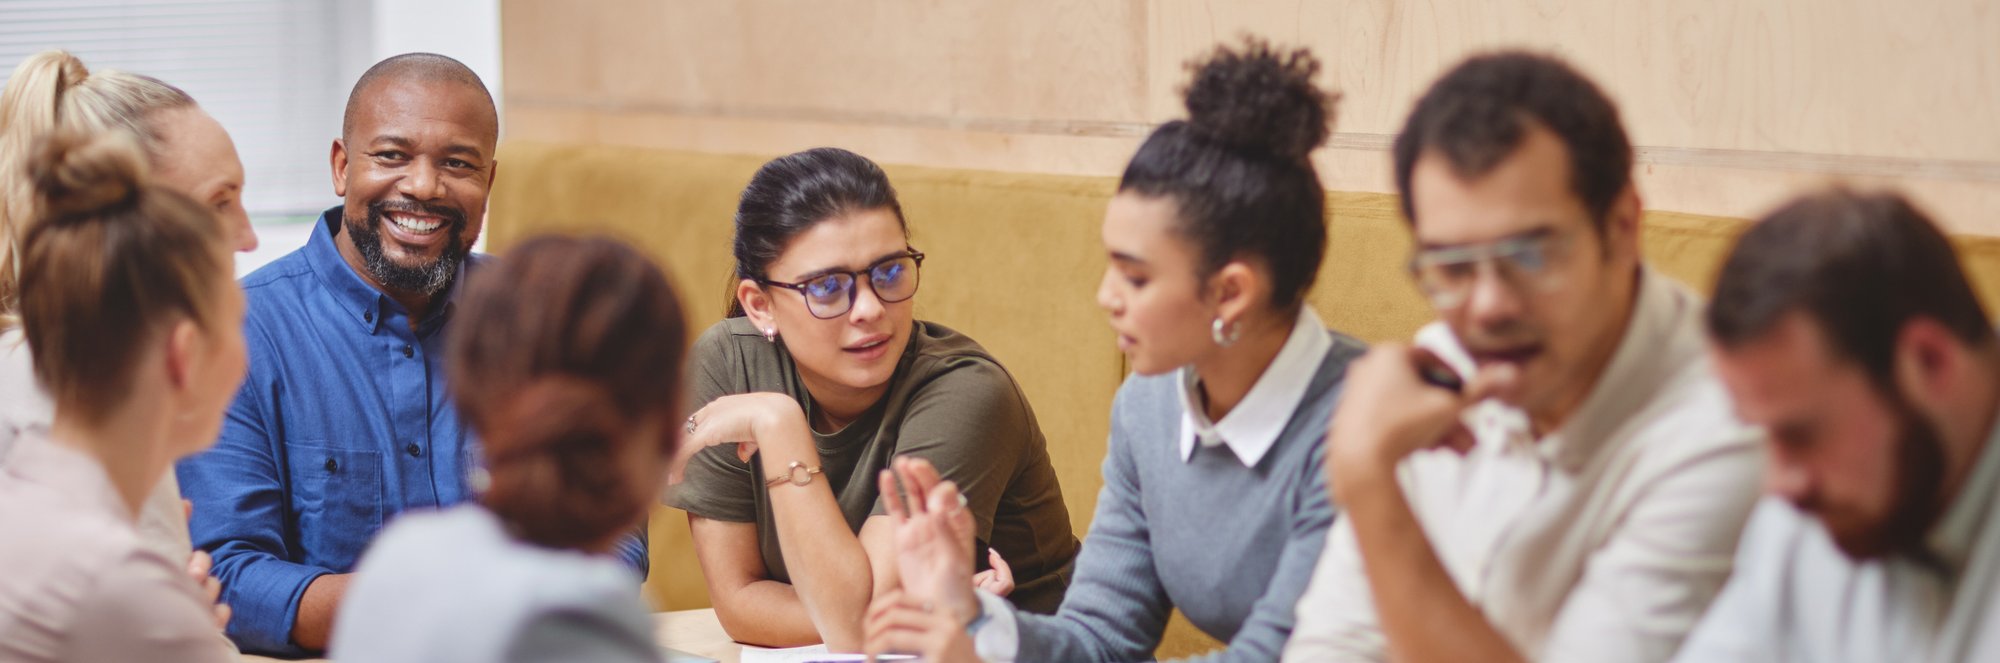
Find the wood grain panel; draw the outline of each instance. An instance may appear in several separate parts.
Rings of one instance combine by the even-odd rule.
[[[1153,86],[1148,105],[1154,121],[1178,114],[1174,74],[1182,62],[1246,31],[1313,48],[1327,65],[1327,80],[1349,93],[1340,119],[1343,132],[1396,133],[1413,100],[1438,75],[1471,52],[1504,47],[1527,47],[1561,54],[1594,78],[1619,102],[1635,143],[1652,146],[1991,162],[2000,156],[2000,132],[1990,131],[1991,118],[2000,116],[2000,54],[1992,40],[2000,31],[2000,8],[1991,0],[1938,0],[1917,4],[1854,0],[1460,0],[1403,3],[1395,0],[1311,1],[1162,0],[1151,8]]]
[[[1329,65],[1324,79],[1347,92],[1331,148],[1317,155],[1324,184],[1332,191],[1392,192],[1386,149],[1415,95],[1466,52],[1501,46],[1528,46],[1562,53],[1599,81],[1619,102],[1639,151],[1639,181],[1649,208],[1751,217],[1807,186],[1833,179],[1905,189],[1956,232],[2000,235],[2000,134],[1986,127],[2000,112],[2000,48],[1987,42],[2000,31],[2000,0],[1938,0],[1921,6],[1851,0],[1442,0],[1438,2],[1249,0],[877,2],[739,2],[503,0],[508,137],[740,154],[776,154],[821,144],[842,145],[887,163],[1028,173],[1116,176],[1153,123],[1177,116],[1185,62],[1246,31],[1312,47]]]
[[[738,116],[802,113],[932,118],[1062,119],[1135,122],[1144,120],[1145,3],[1137,1],[994,0],[911,2],[797,2],[762,0],[723,3],[608,0],[584,4],[546,0],[511,0],[504,5],[503,43],[510,44],[506,65],[509,103],[570,107],[595,105]]]

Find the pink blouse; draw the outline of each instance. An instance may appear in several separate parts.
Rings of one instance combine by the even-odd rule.
[[[184,573],[185,560],[173,560],[142,544],[132,510],[122,502],[101,465],[80,450],[58,444],[37,431],[21,436],[0,473],[0,574],[0,661],[120,661],[199,662],[236,660],[235,650],[213,623],[210,608],[198,585]]]
[[[20,437],[33,433],[46,435],[53,418],[53,405],[35,382],[30,351],[19,328],[0,332],[0,465],[4,465],[10,450]],[[137,524],[142,541],[171,559],[183,559],[191,550],[187,515],[174,471],[165,473],[142,507]]]

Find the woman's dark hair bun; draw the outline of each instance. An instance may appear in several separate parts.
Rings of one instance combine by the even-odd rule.
[[[634,461],[671,458],[676,450],[687,317],[663,269],[630,244],[602,236],[541,235],[518,243],[495,265],[480,269],[462,287],[446,352],[446,379],[461,417],[481,440],[489,482],[478,497],[518,538],[541,546],[570,549],[591,547],[638,525],[658,498],[660,477],[634,473]]]
[[[29,165],[29,173],[44,219],[56,223],[78,219],[96,217],[137,204],[144,174],[144,159],[136,142],[116,134],[108,134],[94,138],[74,133],[62,132],[41,140]]]
[[[1188,63],[1194,75],[1184,92],[1190,127],[1197,132],[1230,149],[1264,153],[1288,160],[1302,160],[1330,136],[1331,102],[1339,99],[1316,86],[1313,81],[1322,65],[1306,48],[1279,50],[1261,38],[1245,36],[1239,47],[1220,46],[1205,58]]]
[[[630,425],[613,404],[612,395],[601,386],[579,377],[558,374],[531,378],[507,406],[495,415],[497,425],[489,435],[488,464],[555,452],[560,454],[566,446],[583,448],[602,454]]]
[[[580,548],[641,520],[652,500],[625,478],[620,437],[628,435],[632,425],[618,410],[611,393],[601,385],[577,376],[550,375],[529,379],[504,409],[494,414],[485,431],[490,484],[482,499],[488,507],[503,515],[519,534],[538,544],[560,548]]]

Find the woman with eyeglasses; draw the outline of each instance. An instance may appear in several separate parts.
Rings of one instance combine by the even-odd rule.
[[[895,587],[890,526],[876,477],[897,456],[924,458],[960,488],[972,517],[958,534],[972,544],[964,563],[985,568],[973,582],[1029,611],[1050,612],[1060,603],[1078,546],[1034,413],[1011,375],[975,341],[940,324],[912,319],[924,255],[908,245],[907,226],[893,187],[876,163],[846,150],[819,147],[765,163],[743,192],[735,220],[736,279],[731,315],[701,336],[692,352],[691,389],[696,412],[686,420],[685,465],[667,502],[688,512],[694,543],[720,622],[734,640],[771,647],[825,642],[836,653],[860,650],[863,613],[871,598]]]
[[[1174,608],[1227,648],[1202,657],[1207,661],[1276,661],[1293,627],[1295,603],[1306,585],[1335,516],[1323,480],[1325,426],[1349,363],[1361,353],[1361,343],[1327,329],[1304,300],[1325,254],[1324,193],[1308,155],[1328,137],[1333,97],[1312,83],[1320,65],[1306,50],[1279,50],[1254,39],[1241,47],[1220,49],[1198,64],[1184,96],[1189,118],[1160,125],[1130,161],[1105,215],[1102,234],[1109,261],[1097,294],[1135,374],[1122,385],[1113,406],[1104,488],[1068,595],[1056,615],[1024,614],[963,581],[971,573],[953,531],[963,526],[954,484],[915,459],[900,461],[880,483],[906,486],[907,500],[890,501],[902,588],[871,605],[865,635],[867,652],[920,652],[931,662],[1004,661],[1110,662],[1152,660]]]

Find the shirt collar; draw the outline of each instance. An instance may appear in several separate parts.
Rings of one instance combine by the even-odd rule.
[[[1227,446],[1246,467],[1254,467],[1274,445],[1300,403],[1301,397],[1333,346],[1332,338],[1311,307],[1303,307],[1285,343],[1242,400],[1220,422],[1210,422],[1201,403],[1198,377],[1190,365],[1179,370],[1183,414],[1179,437],[1181,455],[1184,462],[1191,460],[1195,447]]]
[[[1703,338],[1698,328],[1699,299],[1676,283],[1642,266],[1637,276],[1636,300],[1628,323],[1612,358],[1574,414],[1559,428],[1544,437],[1543,451],[1560,466],[1573,471],[1581,468],[1648,405],[1663,394],[1675,375],[1692,362],[1701,366]]]
[[[303,251],[308,264],[318,279],[342,304],[341,308],[372,335],[379,329],[388,315],[393,312],[407,313],[401,305],[364,280],[339,252],[335,236],[342,230],[343,206],[335,206],[322,213]],[[469,265],[478,258],[469,254],[459,265],[457,275],[443,302],[420,326],[434,327],[452,315]]]
[[[1986,527],[2000,525],[1994,521],[1996,491],[2000,491],[2000,426],[1996,426],[1989,435],[1957,495],[1926,539],[1928,550],[1954,574],[1965,567],[1975,541]]]

